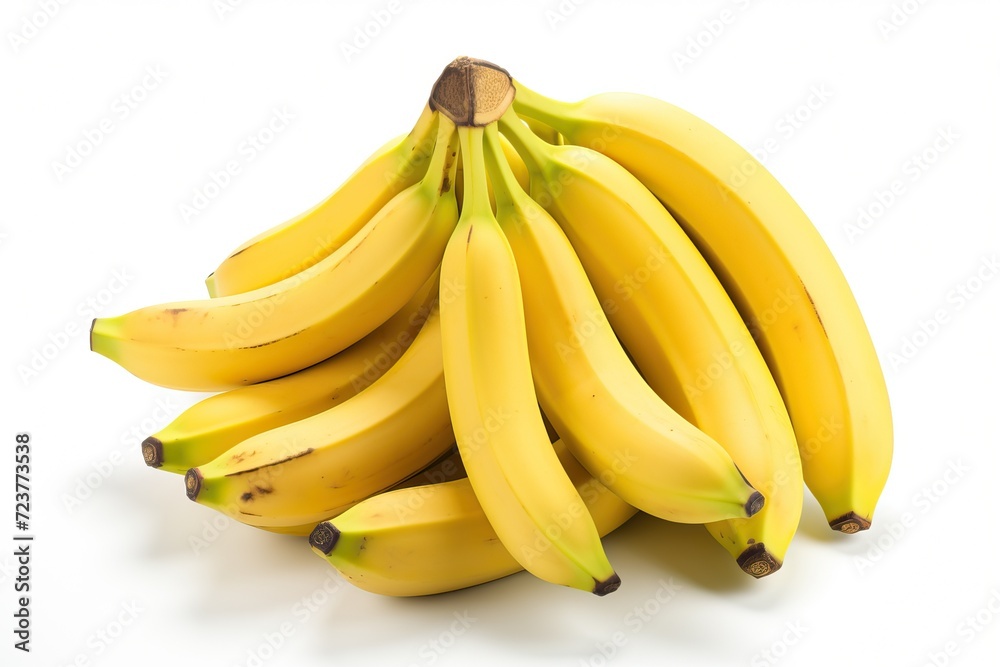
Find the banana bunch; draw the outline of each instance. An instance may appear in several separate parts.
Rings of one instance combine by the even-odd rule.
[[[213,392],[142,443],[147,465],[183,475],[187,497],[245,524],[274,532],[308,537],[312,549],[358,587],[387,595],[424,595],[463,588],[526,570],[542,580],[604,596],[621,585],[601,540],[639,511],[670,521],[702,524],[746,573],[759,578],[779,570],[799,524],[806,485],[837,532],[867,530],[891,467],[892,429],[887,389],[868,332],[846,280],[816,229],[784,189],[750,154],[709,124],[658,99],[607,93],[575,103],[558,102],[536,93],[488,62],[460,57],[445,68],[411,131],[372,154],[326,201],[238,246],[209,276],[209,298],[152,306],[92,323],[90,347],[147,382],[175,389]]]

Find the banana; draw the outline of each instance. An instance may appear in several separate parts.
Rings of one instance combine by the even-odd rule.
[[[205,391],[227,389],[284,376],[321,361],[352,345],[398,312],[440,264],[445,245],[457,221],[457,206],[452,185],[457,144],[453,124],[441,115],[437,141],[424,179],[397,195],[342,247],[306,270],[266,287],[231,296],[146,307],[118,317],[95,319],[91,329],[91,349],[107,357],[148,382],[172,388]]]
[[[342,403],[366,388],[384,374],[410,346],[437,300],[438,272],[436,272],[399,312],[365,338],[327,360],[287,376],[213,395],[191,406],[165,427],[142,442],[142,454],[147,465],[171,472],[183,474],[190,468],[205,464],[247,438],[319,413]]]
[[[464,467],[461,462],[461,457],[456,446],[452,446],[448,451],[425,468],[385,490],[377,492],[354,503],[349,504],[341,508],[341,513],[377,495],[415,487],[438,484],[466,478]],[[302,524],[278,527],[268,526],[255,526],[272,533],[303,537],[309,536],[317,526],[316,520]],[[327,520],[336,518],[330,515]]]
[[[709,522],[705,528],[729,551],[745,571],[759,577],[779,569],[800,520],[803,494],[802,473],[794,433],[776,384],[753,339],[719,281],[693,244],[658,201],[632,176],[606,157],[579,146],[548,147],[521,131],[526,153],[538,174],[535,187],[559,219],[602,303],[608,319],[649,386],[684,418],[723,446],[749,481],[767,500],[762,510],[752,517]],[[558,246],[562,234],[535,232],[539,239]],[[600,310],[596,298],[590,298],[583,314]],[[543,209],[532,214],[537,218],[550,219]],[[524,216],[539,206],[526,202]],[[571,276],[582,272],[574,266],[564,271]],[[556,186],[565,188],[559,196],[552,196]],[[587,322],[593,330],[599,324]]]
[[[432,311],[407,351],[379,380],[344,403],[318,414],[246,439],[205,465],[189,470],[185,476],[186,492],[191,499],[250,525],[279,528],[314,523],[338,515],[343,509],[416,473],[445,452],[455,441],[449,417],[442,364],[441,323],[437,309]]]
[[[365,500],[333,520],[320,523],[310,535],[310,543],[315,553],[333,565],[344,578],[360,588],[378,594],[396,596],[430,595],[464,588],[495,580],[522,570],[521,564],[504,547],[486,516],[468,479],[451,481],[387,492]],[[601,536],[606,535],[625,523],[637,510],[613,494],[578,463],[560,441],[554,445],[558,458],[585,504]]]
[[[458,127],[465,170],[465,198],[459,222],[447,246],[441,268],[441,283],[455,287],[455,298],[440,299],[443,357],[447,397],[457,443],[473,490],[501,543],[523,567],[542,580],[604,595],[617,589],[621,581],[606,558],[597,530],[578,493],[559,462],[545,430],[532,384],[521,292],[514,258],[492,211],[488,197],[482,127]]]
[[[495,126],[487,127],[491,171],[498,191],[498,219],[513,252],[522,286],[529,352],[536,391],[542,408],[579,462],[624,500],[651,515],[678,522],[697,523],[751,516],[760,510],[764,497],[748,484],[730,456],[718,443],[680,416],[651,389],[626,355],[602,309],[586,273],[566,235],[552,217],[520,188],[499,152],[499,137]],[[575,191],[566,193],[587,208],[575,212],[574,224],[580,227],[601,227],[611,232],[627,234],[628,223],[599,196]],[[541,165],[554,177],[561,172],[556,162],[542,163],[543,145],[552,152],[558,148],[531,137],[539,146],[524,151],[534,190],[542,177]],[[610,193],[619,183],[599,184],[574,173],[562,182],[583,191],[605,186]],[[531,134],[510,111],[500,120],[507,132],[511,121],[518,126],[511,139],[520,150],[521,133]],[[602,249],[609,254],[619,249],[614,244]]]
[[[426,105],[410,133],[391,141],[374,153],[327,199],[303,213],[252,238],[234,250],[205,281],[210,296],[225,296],[246,292],[278,282],[311,266],[341,247],[395,196],[418,181],[425,172],[435,137],[436,114]]]
[[[805,481],[821,505],[831,528],[848,534],[868,528],[889,473],[893,446],[891,410],[886,385],[873,344],[848,282],[817,229],[778,181],[748,152],[707,122],[666,102],[634,94],[602,94],[573,104],[552,101],[517,83],[515,109],[558,130],[568,143],[590,146],[616,161],[638,178],[672,213],[709,262],[746,322],[778,384],[796,433]]]

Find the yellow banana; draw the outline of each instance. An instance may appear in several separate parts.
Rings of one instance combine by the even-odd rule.
[[[760,510],[764,498],[748,484],[730,455],[718,443],[680,416],[651,389],[630,361],[607,320],[586,273],[566,235],[553,218],[518,186],[498,150],[499,137],[494,126],[487,128],[493,174],[498,194],[498,219],[512,249],[521,279],[529,350],[536,390],[543,409],[573,454],[594,475],[625,501],[648,513],[676,522],[696,523],[751,516]],[[560,168],[555,160],[543,161],[543,156],[557,149],[532,136],[530,140],[539,144],[524,151],[535,190],[545,176],[571,175],[562,180],[575,190],[565,193],[582,207],[573,213],[574,225],[617,230],[629,224],[597,194],[583,191],[603,186]],[[513,130],[513,142],[518,148],[529,131],[509,110],[501,121],[505,130]],[[610,255],[618,249],[612,244],[602,249]],[[610,193],[618,182],[605,184]]]
[[[225,296],[246,292],[275,283],[311,266],[341,247],[395,196],[418,181],[424,174],[435,138],[436,114],[426,105],[410,133],[391,141],[374,153],[327,199],[308,210],[252,238],[233,251],[205,281],[211,296]]]
[[[333,520],[319,524],[309,537],[313,551],[334,566],[344,578],[362,589],[379,594],[397,596],[419,596],[451,591],[495,580],[523,569],[519,561],[506,550],[486,516],[468,479],[447,482],[390,491],[365,500]],[[578,463],[560,441],[554,445],[559,460],[585,504],[585,511],[591,516],[601,537],[615,530],[636,513],[636,509],[613,494]]]
[[[447,452],[423,469],[399,482],[388,489],[378,491],[373,494],[341,508],[341,513],[360,503],[383,493],[389,493],[399,490],[428,485],[438,484],[466,478],[466,474],[461,461],[461,457],[456,446],[452,446]],[[303,524],[277,527],[273,526],[254,526],[267,531],[280,534],[298,536],[309,536],[317,526],[318,521],[311,521]],[[330,515],[327,520],[336,518]]]
[[[118,317],[95,319],[91,331],[91,349],[113,360],[144,380],[171,388],[206,391],[232,388],[284,376],[326,359],[361,339],[388,319],[406,303],[440,264],[444,247],[457,221],[457,206],[452,185],[456,141],[453,123],[441,116],[437,141],[425,178],[393,198],[348,243],[312,267],[272,285],[241,294],[205,300],[181,302],[143,308]]]
[[[386,372],[410,346],[437,300],[438,276],[437,271],[401,310],[373,332],[350,347],[324,361],[287,376],[213,395],[191,406],[165,427],[142,442],[142,454],[147,465],[171,472],[183,474],[190,468],[205,464],[247,438],[319,413],[342,403],[369,386]]]
[[[190,498],[250,525],[279,528],[314,523],[335,516],[347,507],[412,475],[444,453],[455,441],[450,422],[443,374],[440,316],[434,309],[407,351],[379,380],[344,403],[318,414],[246,439],[205,465],[189,470],[185,476],[186,491]]]
[[[465,198],[460,220],[447,246],[441,268],[441,284],[453,286],[457,296],[441,299],[443,359],[448,401],[457,442],[473,490],[501,542],[522,567],[543,580],[604,595],[618,588],[620,580],[605,556],[597,530],[579,494],[561,466],[545,430],[532,384],[520,288],[514,259],[489,204],[482,127],[458,127],[465,170]]]
[[[515,109],[558,130],[568,143],[589,146],[617,161],[641,181],[673,214],[709,262],[748,325],[778,384],[796,433],[805,481],[820,503],[832,528],[849,534],[868,528],[890,469],[893,443],[891,412],[887,389],[872,341],[848,283],[817,229],[778,181],[748,152],[707,122],[666,102],[634,94],[600,94],[576,103],[558,103],[517,84]]]

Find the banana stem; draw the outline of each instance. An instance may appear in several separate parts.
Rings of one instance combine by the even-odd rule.
[[[458,130],[463,167],[463,178],[464,196],[461,217],[474,216],[478,218],[493,218],[493,213],[488,192],[488,183],[484,151],[484,127],[461,126]]]
[[[524,124],[512,108],[509,108],[498,121],[504,134],[510,141],[516,150],[521,156],[529,170],[535,172],[540,172],[547,159],[544,150],[550,146],[533,134]]]
[[[570,113],[571,104],[554,100],[538,93],[524,86],[514,79],[515,95],[513,106],[517,113],[527,116],[544,123],[558,131],[563,132],[567,124],[567,117]]]
[[[434,195],[447,191],[451,186],[457,160],[454,158],[453,139],[456,127],[451,120],[439,113],[435,113],[438,123],[436,140],[427,170],[422,182],[424,188],[434,188]]]
[[[498,216],[501,209],[513,208],[515,204],[515,194],[523,191],[512,169],[504,156],[503,148],[500,142],[499,126],[494,123],[485,127],[486,154],[490,179],[493,184],[494,196],[497,202]]]

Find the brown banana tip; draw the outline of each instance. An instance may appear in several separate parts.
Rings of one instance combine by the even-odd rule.
[[[161,441],[154,437],[148,437],[142,443],[141,448],[143,458],[147,466],[157,468],[162,466],[163,462],[163,447]]]
[[[745,505],[745,512],[747,517],[753,516],[763,508],[765,503],[765,497],[758,491],[754,491],[753,493],[747,501]]]
[[[93,351],[93,331],[95,327],[96,323],[96,318],[94,318],[91,323],[88,336],[89,340],[89,345],[90,351]]]
[[[871,521],[860,516],[854,512],[850,512],[830,521],[830,527],[834,530],[847,534],[851,534],[870,529]]]
[[[592,592],[597,596],[602,597],[617,590],[621,584],[620,577],[614,572],[610,577],[603,581],[595,581],[595,585]]]
[[[193,501],[197,499],[197,497],[201,490],[203,477],[198,468],[190,468],[185,475],[185,484],[187,497]]]
[[[334,526],[328,522],[322,522],[314,528],[309,537],[309,542],[312,547],[319,550],[325,555],[329,555],[336,545],[340,535],[340,531]]]
[[[781,568],[783,562],[770,554],[763,543],[757,542],[747,547],[740,555],[737,559],[737,564],[747,573],[758,579],[771,574]]]

